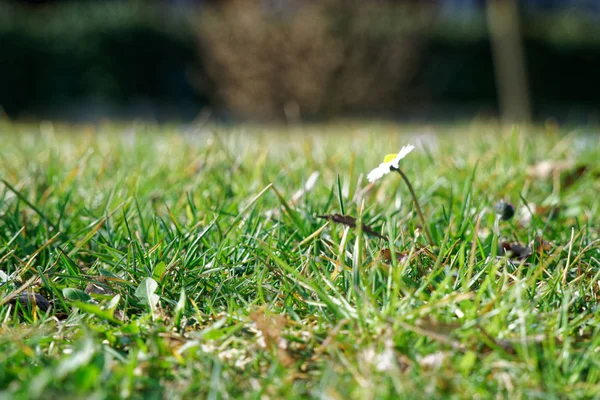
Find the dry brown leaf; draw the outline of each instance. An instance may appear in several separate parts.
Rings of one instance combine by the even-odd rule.
[[[287,324],[287,317],[284,315],[267,315],[263,309],[250,313],[251,320],[255,323],[257,328],[261,333],[264,339],[265,345],[267,348],[272,350],[276,353],[279,360],[284,366],[289,367],[294,363],[294,358],[289,353],[287,347],[287,342],[281,336],[283,330]]]
[[[380,251],[380,260],[385,264],[391,264],[392,258],[391,250],[389,248],[385,248],[381,250]],[[406,252],[396,252],[396,260],[400,263],[404,261],[408,255],[410,253]]]
[[[109,296],[114,295],[115,293],[107,284],[99,282],[89,282],[86,287],[84,291],[88,294],[95,294]]]
[[[512,259],[516,259],[520,260],[528,258],[532,253],[531,248],[522,245],[516,242],[509,243],[505,241],[499,244],[500,250],[500,255],[508,255]]]
[[[529,247],[532,248],[537,252],[541,250],[547,252],[551,250],[554,246],[555,245],[545,240],[540,236],[538,236],[531,242]]]
[[[448,334],[455,330],[460,328],[463,325],[459,322],[450,322],[452,323],[438,321],[438,320],[430,316],[426,316],[416,320],[414,325],[420,328],[431,332],[435,332],[439,334]]]
[[[349,216],[338,214],[329,214],[327,215],[317,215],[318,218],[326,219],[335,223],[344,225],[352,228],[356,228],[356,218]],[[373,228],[363,223],[362,226],[362,231],[370,235],[378,237],[378,238],[386,240],[387,239],[385,235],[382,235],[374,230]]]

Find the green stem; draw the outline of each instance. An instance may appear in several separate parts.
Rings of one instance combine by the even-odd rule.
[[[417,197],[411,184],[409,180],[402,170],[398,168],[391,167],[390,169],[399,173],[403,179],[407,186],[415,204],[415,205],[426,235],[429,242],[432,247],[434,246],[434,242],[429,231],[428,226],[425,219],[418,201]]]

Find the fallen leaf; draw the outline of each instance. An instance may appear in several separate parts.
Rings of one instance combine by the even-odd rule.
[[[551,250],[554,246],[555,245],[545,240],[541,236],[537,236],[530,244],[530,248],[533,248],[536,252],[540,250],[546,251],[546,252]]]
[[[389,248],[385,248],[381,250],[380,251],[380,258],[383,263],[387,264],[391,264],[392,258],[391,251]],[[396,261],[401,262],[408,256],[408,252],[396,252]]]
[[[114,291],[107,284],[99,282],[89,282],[86,287],[85,289],[85,293],[89,294],[93,294],[110,296],[114,295]]]
[[[284,315],[268,315],[262,310],[251,312],[250,316],[251,320],[255,323],[257,328],[260,332],[264,341],[264,346],[275,351],[280,362],[287,367],[291,366],[294,362],[294,360],[287,350],[287,341],[281,337],[283,330],[287,324],[287,317]]]
[[[341,224],[352,228],[356,228],[356,218],[349,216],[338,214],[331,214],[327,215],[317,215],[318,218],[326,219],[331,221],[335,223]],[[370,235],[378,237],[378,238],[386,240],[387,239],[385,235],[382,235],[369,226],[363,223],[362,226],[362,231]]]
[[[509,243],[505,241],[499,244],[500,250],[500,255],[508,255],[512,259],[520,259],[520,260],[528,258],[532,253],[531,248],[522,245],[516,242]]]

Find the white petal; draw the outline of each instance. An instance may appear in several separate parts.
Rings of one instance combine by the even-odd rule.
[[[414,148],[415,147],[411,144],[412,145],[406,145],[402,147],[398,154],[391,163],[391,164],[394,168],[398,168],[399,166],[399,162],[409,154]]]
[[[390,163],[381,163],[378,167],[372,170],[367,176],[368,181],[372,183],[373,182],[379,179],[390,172]]]
[[[372,170],[367,176],[368,181],[372,183],[387,174],[391,171],[391,167],[395,168],[399,168],[399,162],[404,158],[414,149],[414,145],[404,145],[392,161],[386,162],[381,163],[378,167]]]

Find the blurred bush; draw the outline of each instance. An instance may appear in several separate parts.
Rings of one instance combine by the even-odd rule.
[[[342,49],[328,30],[328,22],[318,6],[306,6],[296,10],[286,10],[278,14],[275,10],[264,10],[258,1],[233,1],[219,9],[212,9],[201,14],[199,38],[209,74],[216,84],[218,98],[230,111],[248,116],[274,117],[287,110],[292,113],[294,107],[300,107],[302,112],[313,113],[321,109],[329,94],[332,78],[343,61]]]
[[[278,117],[294,118],[294,116],[329,115],[350,111],[391,110],[399,99],[406,84],[415,73],[424,30],[430,22],[430,13],[424,8],[417,9],[409,16],[404,8],[381,4],[356,1],[337,1],[315,2],[287,1],[284,8],[268,7],[269,2],[238,0],[200,14],[199,36],[203,58],[206,62],[208,73],[216,84],[216,100],[235,113],[247,116]]]

